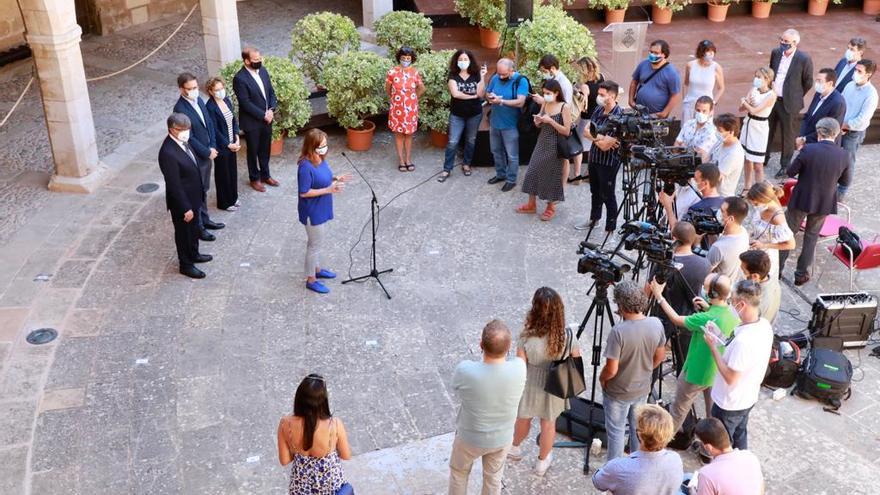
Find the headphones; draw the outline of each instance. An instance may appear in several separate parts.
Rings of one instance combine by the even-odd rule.
[[[715,299],[720,297],[720,295],[717,291],[716,284],[721,275],[722,274],[715,274],[713,278],[711,279],[709,287],[707,294],[710,299]]]

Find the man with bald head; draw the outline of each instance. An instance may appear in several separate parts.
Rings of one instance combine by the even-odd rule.
[[[514,62],[506,57],[497,61],[496,73],[490,80],[486,88],[486,100],[492,107],[490,115],[490,145],[497,175],[488,180],[489,185],[503,182],[502,191],[507,192],[515,188],[519,164],[519,133],[517,125],[521,110],[526,100],[529,89],[528,80],[516,72]]]
[[[512,443],[515,419],[526,378],[526,364],[521,358],[507,359],[512,340],[511,333],[504,323],[497,319],[489,322],[483,329],[480,345],[483,355],[482,361],[463,361],[456,367],[452,381],[452,387],[460,401],[456,433],[450,459],[449,495],[466,495],[469,475],[474,461],[478,458],[482,458],[483,478],[482,495],[499,495],[506,457]]]
[[[794,150],[797,130],[796,123],[798,116],[804,105],[804,96],[813,85],[813,64],[809,55],[799,49],[800,36],[797,30],[788,29],[779,37],[779,46],[771,51],[770,67],[775,75],[772,88],[778,97],[769,117],[769,136],[766,156],[768,158],[777,127],[781,129],[782,152],[780,162],[780,169],[776,175],[777,179],[786,177],[786,169],[791,161]]]

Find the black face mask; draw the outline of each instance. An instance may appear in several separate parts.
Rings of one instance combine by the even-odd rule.
[[[259,61],[255,62],[250,62],[250,65],[251,69],[255,70],[259,70],[262,66],[262,61]]]

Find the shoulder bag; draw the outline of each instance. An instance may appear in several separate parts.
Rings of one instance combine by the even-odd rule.
[[[544,391],[552,395],[565,399],[574,397],[586,390],[584,375],[583,362],[582,357],[572,357],[571,352],[572,342],[574,337],[570,328],[566,328],[566,344],[562,359],[553,362],[549,369],[546,382],[544,387]]]
[[[570,159],[582,153],[583,153],[583,148],[580,140],[577,135],[577,127],[575,122],[572,123],[568,137],[557,132],[557,158]],[[565,103],[559,114],[565,111],[567,111]]]
[[[668,62],[658,68],[653,70],[653,71],[644,81],[640,81],[635,92],[634,97],[636,97],[641,89],[652,79],[665,68],[670,64]]]

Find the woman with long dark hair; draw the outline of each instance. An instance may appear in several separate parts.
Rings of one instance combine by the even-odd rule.
[[[465,176],[471,176],[471,162],[473,157],[476,137],[479,125],[483,115],[482,106],[482,99],[485,93],[485,77],[487,70],[485,66],[480,67],[471,51],[460,49],[451,56],[448,79],[448,87],[451,99],[448,133],[449,140],[445,150],[444,168],[437,180],[444,183],[454,168],[456,154],[461,140],[465,142],[462,171]]]
[[[552,449],[555,438],[555,423],[557,418],[566,408],[565,400],[543,391],[552,362],[560,359],[569,352],[576,358],[581,355],[578,341],[572,332],[566,331],[564,303],[556,291],[547,287],[541,287],[534,294],[531,308],[526,317],[524,328],[517,341],[517,355],[527,363],[527,375],[525,388],[520,402],[515,425],[513,444],[509,456],[512,460],[520,460],[522,456],[520,445],[528,435],[532,418],[540,418],[540,436],[538,461],[535,470],[539,476],[545,473],[552,461]]]
[[[321,375],[309,374],[299,385],[294,398],[293,415],[282,417],[278,429],[278,449],[279,461],[282,466],[291,465],[289,495],[335,495],[345,483],[340,459],[347,460],[351,458],[351,451],[343,421],[331,416],[325,379]]]

